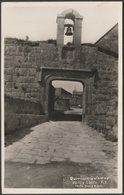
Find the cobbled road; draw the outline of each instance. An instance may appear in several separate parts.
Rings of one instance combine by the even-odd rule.
[[[45,187],[49,188],[58,187],[63,187],[62,179],[63,175],[67,175],[82,174],[85,176],[90,175],[90,176],[94,175],[109,176],[116,187],[117,173],[117,143],[106,140],[101,133],[99,133],[81,122],[77,121],[50,121],[31,128],[31,132],[22,138],[15,142],[5,148],[5,187]]]

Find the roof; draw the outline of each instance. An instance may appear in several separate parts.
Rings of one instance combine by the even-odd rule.
[[[55,88],[56,93],[57,91],[61,93],[61,94],[64,93],[71,95],[73,95],[71,93],[66,90],[62,88]]]
[[[115,57],[118,57],[118,23],[115,25],[107,32],[99,39],[98,39],[94,45],[97,46],[99,51],[106,53],[109,55],[111,55]]]
[[[114,28],[118,26],[118,23],[116,24],[108,31],[101,37],[94,43],[95,45],[98,44],[102,39],[103,41],[103,38],[109,34],[113,29],[116,29]]]

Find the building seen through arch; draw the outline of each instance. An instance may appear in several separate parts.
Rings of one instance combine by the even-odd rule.
[[[65,118],[66,115],[71,116],[67,119],[73,120],[77,120],[78,115],[80,121],[82,117],[83,96],[83,86],[81,83],[72,81],[67,81],[55,80],[50,83],[50,96],[51,98],[49,100],[49,116],[54,115],[54,117],[56,113],[56,116],[61,113],[62,118],[60,117],[59,119]],[[76,85],[81,91],[74,91]],[[74,118],[74,116],[76,116],[75,119]],[[52,93],[52,97],[51,95]],[[62,114],[63,112],[63,116]]]

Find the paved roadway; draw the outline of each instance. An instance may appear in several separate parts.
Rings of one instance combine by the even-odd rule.
[[[102,134],[99,133],[81,122],[77,121],[50,121],[31,128],[30,132],[25,136],[9,145],[5,149],[5,159],[6,163],[5,170],[5,187],[36,188],[63,188],[63,179],[64,175],[68,176],[69,175],[75,176],[77,174],[85,176],[99,176],[97,175],[110,177],[110,187],[116,187],[116,180],[117,172],[116,174],[117,162],[117,143],[112,142],[105,140]]]

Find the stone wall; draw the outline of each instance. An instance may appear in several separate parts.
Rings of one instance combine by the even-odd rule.
[[[45,122],[48,120],[48,117],[45,115],[24,114],[16,114],[12,112],[12,113],[7,112],[6,114],[5,112],[5,134],[9,134],[15,131],[23,128],[27,128],[32,126],[35,125]]]
[[[91,110],[90,114],[86,116],[87,123],[99,131],[100,131],[106,134],[106,135],[113,131],[117,125],[117,121],[118,113],[117,114],[118,106],[118,60],[115,58],[98,51],[96,57],[96,63],[95,67],[98,69],[99,77],[99,81],[97,82],[97,86],[91,88],[92,92],[92,97]],[[116,127],[116,131],[117,131],[117,129]]]
[[[79,96],[74,96],[74,94],[70,100],[70,105],[73,106],[78,107],[76,106],[81,107],[82,107],[82,105],[83,95]]]
[[[24,42],[23,44],[19,42],[11,43],[5,41],[5,53],[4,62],[5,84],[5,95],[25,100],[27,100],[35,102],[39,102],[41,97],[40,85],[39,81],[40,73],[40,67],[45,67],[66,68],[77,69],[88,68],[88,66],[92,67],[96,63],[96,59],[95,57],[97,49],[96,47],[83,46],[74,50],[70,50],[62,48],[63,49],[58,49],[56,45],[56,44],[41,43],[40,42],[38,46],[33,46],[28,44]]]
[[[40,85],[38,82],[40,71],[40,67],[43,66],[52,66],[51,62],[57,63],[58,61],[57,49],[54,44],[51,44],[43,43],[38,46],[31,46],[27,44],[24,42],[23,44],[19,42],[13,43],[12,44],[7,42],[7,45],[5,42],[5,55],[4,59],[5,61],[4,65],[5,75],[5,94],[10,96],[13,97],[28,100],[34,101],[35,102],[39,102],[40,96]]]
[[[61,112],[66,111],[70,109],[70,100],[68,99],[64,99],[58,98],[60,99],[56,99],[54,105],[54,110],[57,111],[63,111]]]
[[[15,98],[18,98],[26,101],[31,101],[35,103],[40,103],[42,95],[39,81],[40,75],[40,67],[47,67],[63,69],[92,69],[96,68],[98,72],[98,76],[96,84],[94,85],[93,81],[90,81],[87,97],[89,102],[90,102],[87,106],[87,111],[85,115],[85,121],[90,125],[99,130],[99,129],[105,133],[112,130],[117,124],[117,118],[118,96],[118,59],[114,56],[104,52],[100,51],[97,45],[87,44],[83,44],[77,48],[66,48],[68,47],[59,48],[54,44],[50,44],[42,42],[39,42],[37,46],[33,46],[27,42],[28,43],[23,42],[19,43],[17,40],[15,43],[11,43],[5,41],[5,62],[4,66],[5,70],[5,94]]]
[[[37,115],[43,114],[43,110],[41,104],[39,103],[34,102],[26,100],[23,100],[18,98],[14,98],[7,96],[5,96],[5,110],[6,112],[10,110],[13,110],[14,113],[19,114],[23,113],[24,114],[39,114]]]
[[[40,104],[29,101],[22,100],[20,99],[16,99],[11,97],[7,97],[6,95],[5,100],[5,133],[10,133],[13,131],[23,128],[29,127],[36,124],[43,122],[47,120],[47,116],[41,114],[42,109]]]

